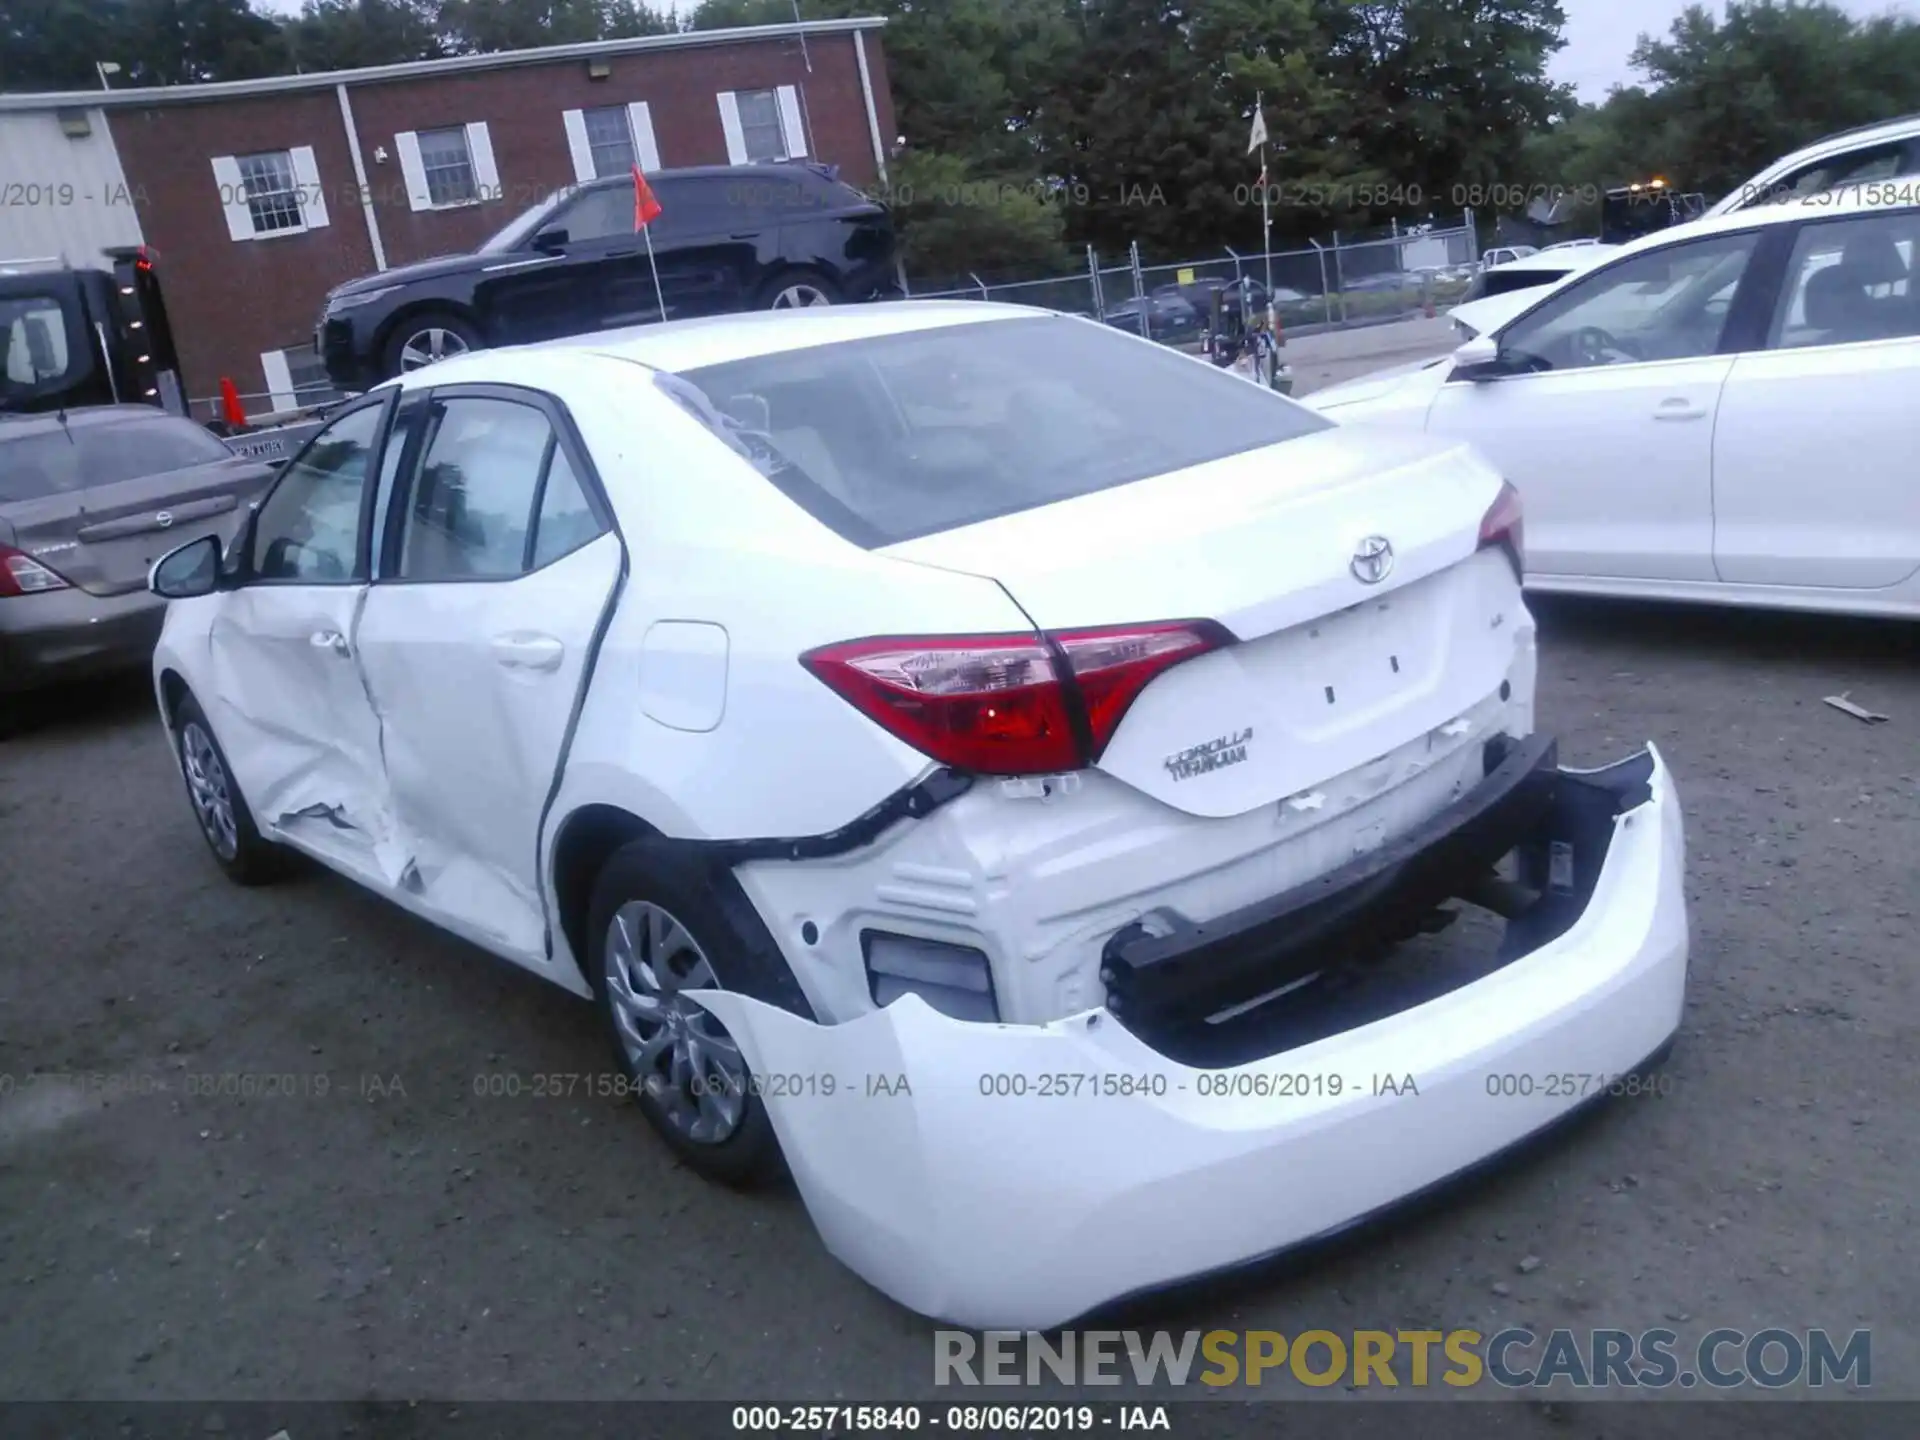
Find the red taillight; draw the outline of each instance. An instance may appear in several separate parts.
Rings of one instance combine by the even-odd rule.
[[[1523,510],[1520,494],[1510,482],[1503,481],[1500,491],[1481,521],[1478,544],[1481,549],[1497,546],[1506,550],[1518,579],[1524,569],[1524,533]]]
[[[61,576],[28,554],[8,546],[0,545],[0,597],[11,597],[69,588],[69,582]]]
[[[1065,632],[1047,638],[1038,634],[864,639],[823,647],[800,657],[804,666],[876,723],[926,755],[954,768],[990,775],[1044,774],[1079,769],[1095,760],[1129,706],[1151,679],[1174,664],[1217,647],[1229,638],[1215,626],[1174,622]],[[1073,685],[1065,684],[1055,663],[1054,644],[1064,656]],[[1083,737],[1076,712],[1084,712],[1087,732]]]

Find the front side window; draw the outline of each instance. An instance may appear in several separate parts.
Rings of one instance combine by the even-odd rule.
[[[488,398],[457,398],[434,403],[427,419],[430,429],[402,522],[398,579],[417,581],[450,581],[509,578],[527,569],[529,542],[541,480],[556,444],[553,429],[544,412],[532,405]]]
[[[267,152],[237,157],[248,210],[255,235],[301,229],[304,225],[299,192],[291,156],[289,152]]]
[[[341,418],[320,433],[288,467],[263,504],[255,528],[251,564],[255,577],[266,581],[339,583],[355,577],[363,496],[370,477],[370,462],[386,407],[372,403]]]
[[[765,355],[661,377],[661,389],[791,498],[846,539],[873,548],[988,520],[1273,445],[1331,427],[1331,422],[1244,379],[1090,322],[1064,316],[956,324]]]
[[[476,178],[465,128],[456,127],[438,130],[424,130],[416,133],[422,170],[431,203],[437,207],[470,203],[478,198]]]
[[[15,385],[26,387],[65,377],[69,367],[65,313],[59,301],[51,296],[31,295],[0,298],[0,359],[4,360],[5,379]]]
[[[1815,223],[1804,227],[1796,239],[1770,341],[1774,349],[1863,342],[1920,335],[1920,293],[1915,292],[1912,277],[1920,235],[1920,211]]]
[[[775,90],[737,92],[736,99],[748,163],[778,162],[789,158]]]
[[[594,175],[599,178],[629,173],[637,161],[629,112],[624,106],[610,106],[583,110],[582,118],[592,158]]]
[[[1842,186],[1887,180],[1908,172],[1908,147],[1905,141],[1846,153],[1811,163],[1783,177],[1743,204],[1782,201],[1822,193]]]
[[[1747,232],[1662,247],[1606,267],[1573,284],[1507,328],[1499,337],[1502,368],[1514,373],[1571,370],[1611,364],[1650,362],[1710,355],[1717,351],[1733,297],[1757,243],[1757,235]]]

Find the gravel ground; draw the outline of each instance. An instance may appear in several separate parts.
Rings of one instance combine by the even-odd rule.
[[[63,696],[64,716],[0,749],[4,963],[0,976],[0,1294],[6,1298],[0,1394],[26,1398],[869,1397],[931,1394],[931,1328],[868,1290],[823,1253],[794,1197],[719,1194],[673,1166],[631,1109],[607,1100],[479,1097],[474,1077],[601,1070],[601,1040],[589,1009],[321,873],[256,892],[228,886],[206,856],[138,683]],[[1920,1319],[1911,1231],[1920,1131],[1907,1085],[1920,1013],[1912,949],[1920,828],[1920,682],[1899,627],[1622,606],[1543,605],[1542,715],[1574,763],[1601,762],[1650,737],[1671,757],[1688,811],[1696,976],[1666,1098],[1617,1102],[1561,1140],[1429,1212],[1313,1260],[1149,1309],[1127,1323],[1167,1328],[1570,1327],[1874,1327],[1874,1391],[1912,1394]],[[29,1071],[129,1074],[167,1089],[105,1096],[23,1083]],[[197,1074],[284,1076],[285,1095],[211,1098],[187,1092]],[[1894,719],[1869,727],[1819,703],[1842,688]]]

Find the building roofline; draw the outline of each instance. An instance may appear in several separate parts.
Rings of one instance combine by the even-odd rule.
[[[140,107],[216,101],[455,74],[648,52],[816,37],[882,29],[887,23],[886,17],[874,16],[797,23],[682,32],[409,62],[381,66],[223,82],[124,89],[0,94],[0,112],[33,112],[59,109]]]

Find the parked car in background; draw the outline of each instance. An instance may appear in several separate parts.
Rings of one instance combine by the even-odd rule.
[[[1861,614],[1920,616],[1920,403],[1920,204],[1895,185],[1877,206],[1869,185],[1692,222],[1645,238],[1537,295],[1449,358],[1316,391],[1305,403],[1340,421],[1423,431],[1473,442],[1524,493],[1528,515],[1528,586],[1538,589]]]
[[[161,628],[165,605],[146,590],[149,566],[185,539],[229,535],[276,472],[273,465],[236,456],[220,439],[187,419],[144,405],[122,405],[23,416],[0,415],[0,694],[21,692],[87,674],[145,665]]]
[[[1074,317],[981,302],[929,302],[674,324],[457,358],[348,405],[288,468],[225,558],[210,540],[173,552],[153,575],[172,603],[153,671],[162,720],[211,855],[237,881],[268,879],[288,846],[596,1005],[633,1106],[693,1172],[729,1184],[791,1176],[830,1250],[901,1304],[966,1328],[1050,1330],[1106,1303],[1331,1234],[1507,1150],[1607,1087],[1501,1098],[1498,1077],[1534,1067],[1619,1077],[1658,1054],[1680,1025],[1689,963],[1682,820],[1673,781],[1651,746],[1600,770],[1561,769],[1552,737],[1534,732],[1535,628],[1520,593],[1521,518],[1511,488],[1464,444],[1351,430],[1221,370]],[[1454,896],[1495,914],[1460,953],[1373,960],[1441,924]],[[1273,1081],[1309,1069],[1329,1079],[1309,1096]]]
[[[1793,152],[1766,167],[1727,194],[1705,212],[1710,217],[1806,195],[1830,192],[1844,185],[1870,184],[1920,176],[1920,113],[1830,135]]]
[[[1468,305],[1519,292],[1543,288],[1592,265],[1618,250],[1616,246],[1596,245],[1570,248],[1549,253],[1537,251],[1508,261],[1496,267],[1483,269],[1468,287],[1466,298],[1452,313],[1459,319]]]
[[[1146,335],[1162,343],[1180,344],[1198,340],[1206,328],[1206,314],[1184,297],[1177,286],[1163,288],[1144,297],[1129,297],[1106,307],[1102,319],[1110,326]],[[1146,329],[1141,329],[1144,312]]]
[[[442,257],[365,276],[329,293],[316,333],[316,345],[331,381],[349,393],[456,354],[489,346],[530,342],[660,320],[685,318],[755,309],[805,308],[898,295],[895,234],[888,209],[838,179],[832,166],[796,163],[663,170],[646,178],[661,210],[649,227],[652,249],[635,229],[635,188],[631,176],[597,180],[564,190],[523,212],[470,255]]]
[[[1503,266],[1512,262],[1538,253],[1538,247],[1527,245],[1510,245],[1490,248],[1482,253],[1481,262],[1482,269],[1491,269]]]

